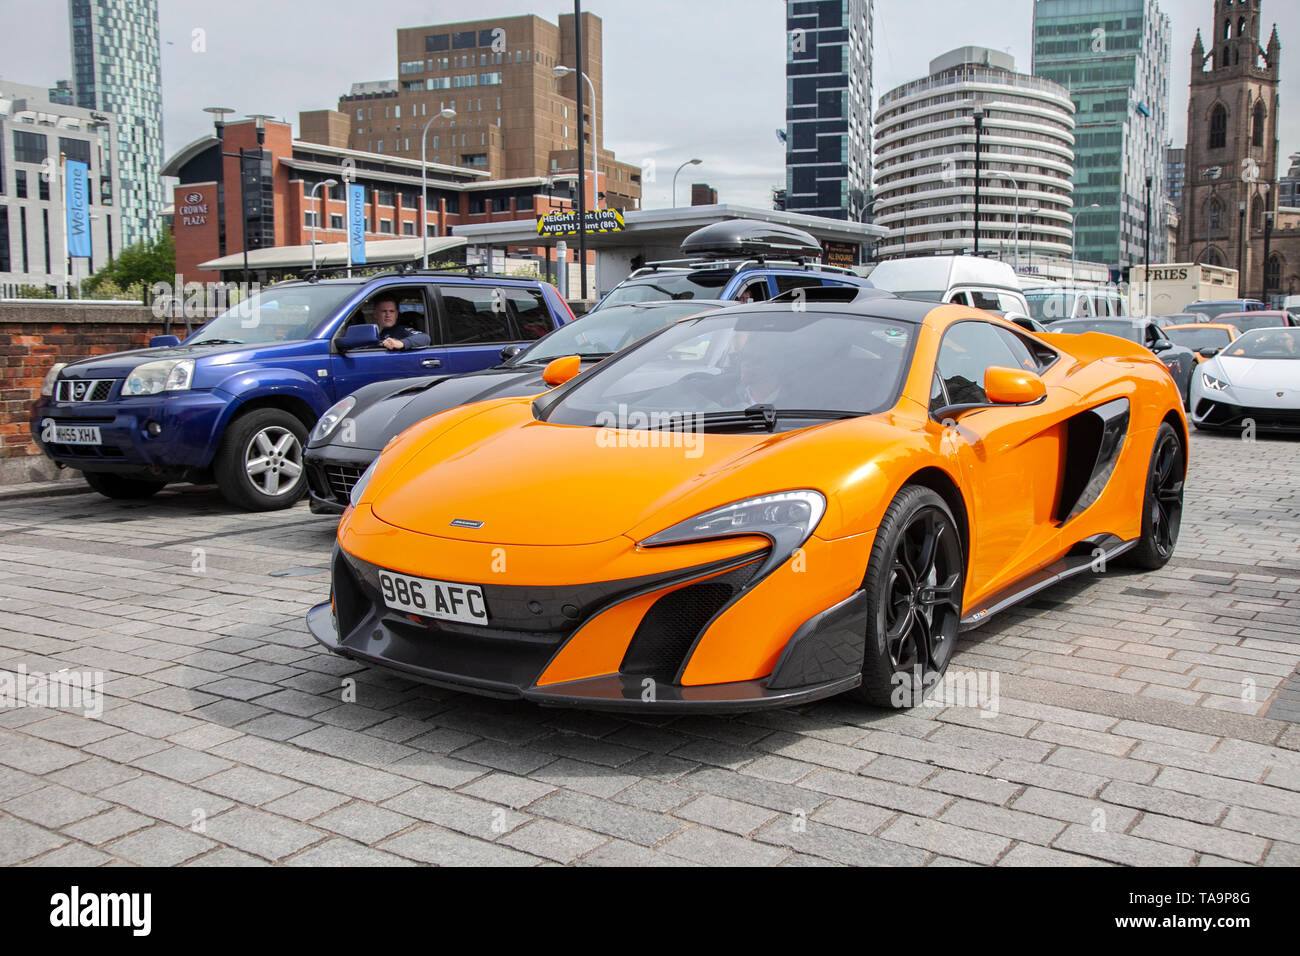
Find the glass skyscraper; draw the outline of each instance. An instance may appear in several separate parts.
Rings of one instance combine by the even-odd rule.
[[[1151,176],[1151,261],[1163,260],[1162,213],[1166,196],[1164,151],[1168,133],[1170,21],[1154,0],[1035,0],[1032,73],[1067,87],[1076,106],[1074,201],[1075,258],[1108,264],[1115,271],[1144,262],[1147,175]]]
[[[863,220],[868,206],[871,175],[870,133],[872,124],[871,103],[872,0],[787,0],[787,101],[786,120],[787,176],[784,208],[788,211],[841,219]]]
[[[153,238],[160,228],[164,199],[160,177],[163,160],[162,108],[158,0],[68,0],[76,106],[115,115],[118,133],[118,152],[114,158],[121,187],[118,196],[124,243],[128,245]]]

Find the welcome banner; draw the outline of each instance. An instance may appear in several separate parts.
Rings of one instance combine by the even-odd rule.
[[[68,253],[70,257],[88,258],[92,257],[90,227],[88,166],[83,162],[68,159],[65,163],[65,189],[66,229],[68,240]]]
[[[351,259],[352,264],[365,264],[365,187],[359,184],[348,184],[348,230]]]

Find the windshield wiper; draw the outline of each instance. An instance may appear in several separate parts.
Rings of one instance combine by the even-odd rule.
[[[587,353],[575,352],[570,354],[579,356],[581,361],[594,360],[602,360],[611,356],[616,353],[610,352],[595,352]],[[528,359],[518,363],[515,367],[525,365],[544,364],[548,364],[557,358],[566,357],[565,355],[557,355],[557,356]]]
[[[743,410],[706,413],[699,415],[696,420],[707,426],[752,425],[762,425],[770,432],[774,432],[778,420],[782,418],[801,418],[831,420],[837,420],[858,417],[863,413],[840,410],[814,409],[778,409],[770,403],[758,403]]]
[[[241,344],[246,344],[240,340],[213,338],[191,343],[191,347],[195,346],[208,345]]]

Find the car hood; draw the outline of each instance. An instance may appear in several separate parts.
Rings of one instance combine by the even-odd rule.
[[[462,416],[449,426],[434,420],[425,424],[429,438],[408,434],[381,457],[370,504],[376,517],[387,524],[430,535],[492,544],[565,546],[597,543],[624,534],[636,541],[712,508],[761,494],[812,487],[830,496],[841,480],[838,471],[857,472],[873,448],[890,447],[895,429],[871,418],[832,422],[774,434],[759,431],[739,434],[633,431],[555,424],[534,420],[530,401],[508,400]],[[483,523],[477,528],[454,527],[453,521]],[[828,466],[812,468],[813,460]]]
[[[357,396],[358,404],[349,415],[355,422],[354,441],[344,442],[338,429],[331,436],[331,442],[353,449],[380,450],[392,438],[411,426],[431,416],[455,407],[489,399],[537,395],[550,389],[543,379],[544,366],[524,366],[515,368],[494,368],[462,375],[422,378],[414,381],[385,383],[362,390]]]
[[[1213,360],[1231,386],[1256,389],[1300,389],[1300,360],[1270,359],[1255,359],[1220,355]]]
[[[283,353],[292,354],[312,349],[315,340],[300,340],[291,342],[279,343],[176,346],[139,349],[86,358],[68,364],[60,373],[60,378],[77,379],[95,379],[124,378],[138,366],[147,362],[176,359],[208,360],[202,364],[236,365],[257,360],[264,360],[270,356]]]

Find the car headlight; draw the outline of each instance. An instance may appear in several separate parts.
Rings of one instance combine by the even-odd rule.
[[[55,363],[47,373],[43,381],[40,394],[44,397],[49,397],[53,395],[60,372],[66,367],[67,363]]]
[[[1224,391],[1229,387],[1229,383],[1210,374],[1202,372],[1202,384],[1207,390],[1216,391]]]
[[[363,473],[353,486],[349,499],[351,506],[356,507],[361,499],[366,487],[371,479],[378,463],[377,458]]]
[[[128,376],[123,385],[121,395],[126,396],[153,395],[170,391],[188,390],[192,385],[194,366],[194,359],[180,359],[149,362],[136,367]]]
[[[797,490],[755,497],[710,510],[672,526],[641,541],[639,546],[652,547],[747,535],[761,535],[772,541],[772,551],[755,579],[778,566],[809,538],[824,514],[826,505],[825,496],[814,490]]]
[[[352,396],[347,396],[327,409],[318,421],[311,434],[309,442],[313,444],[322,441],[329,436],[344,418],[349,414],[356,404],[356,399]]]

